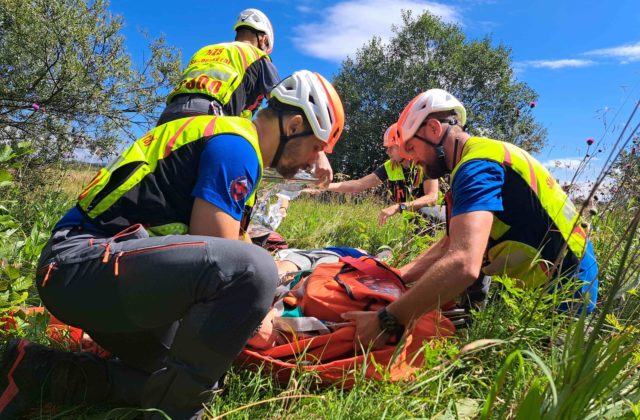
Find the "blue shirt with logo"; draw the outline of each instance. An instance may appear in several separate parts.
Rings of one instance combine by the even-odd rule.
[[[245,204],[254,189],[259,177],[259,164],[257,155],[251,144],[241,136],[229,134],[217,136],[208,142],[203,151],[200,160],[198,178],[191,195],[214,205],[237,220],[241,220]]]
[[[206,143],[200,156],[198,177],[191,196],[202,199],[219,208],[239,222],[242,217],[244,207],[255,186],[259,176],[259,164],[257,155],[251,144],[241,136],[233,134],[225,134],[214,137]],[[98,229],[85,219],[77,208],[73,206],[55,226],[54,230],[66,227],[83,225],[84,229],[100,233]]]

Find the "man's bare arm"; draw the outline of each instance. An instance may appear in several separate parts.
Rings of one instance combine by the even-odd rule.
[[[451,221],[449,242],[442,256],[427,269],[414,287],[396,301],[390,304],[387,308],[389,312],[397,317],[405,326],[424,313],[434,309],[442,304],[455,298],[474,282],[480,273],[484,254],[487,244],[493,219],[492,213],[487,211],[478,211],[455,216]]]
[[[332,192],[353,193],[357,193],[365,191],[365,190],[379,186],[382,182],[378,177],[378,176],[372,173],[362,178],[346,181],[334,183],[329,184],[327,190]]]
[[[424,251],[412,261],[400,268],[401,275],[404,281],[409,284],[419,280],[426,271],[439,259],[443,256],[447,249],[449,240],[448,236],[445,236]]]
[[[201,235],[219,237],[227,239],[239,239],[240,222],[236,220],[218,207],[199,198],[195,198],[190,221],[189,234],[194,235]]]
[[[411,211],[417,211],[421,208],[426,206],[430,207],[435,205],[438,199],[439,185],[438,180],[432,179],[428,179],[423,182],[423,187],[424,195],[412,201],[406,203],[407,209]]]

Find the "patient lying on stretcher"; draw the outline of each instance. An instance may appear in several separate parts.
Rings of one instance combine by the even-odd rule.
[[[300,294],[306,292],[296,292],[296,285],[317,267],[326,264],[338,263],[342,257],[350,257],[356,259],[364,257],[370,261],[379,259],[361,250],[352,248],[329,247],[322,249],[307,250],[293,249],[284,249],[276,252],[274,256],[280,279],[274,300],[274,306],[248,343],[250,347],[261,349],[268,348],[291,340],[292,335],[316,335],[327,334],[349,324],[348,322],[328,322],[324,319],[319,319],[302,312],[300,305],[288,306],[286,300],[291,298],[291,294]],[[468,317],[468,312],[453,305],[449,305],[441,314],[450,319],[455,326],[462,326]],[[370,277],[369,284],[373,289],[377,287],[385,287],[384,280],[380,280]],[[391,292],[397,298],[406,288],[402,284],[402,288]]]

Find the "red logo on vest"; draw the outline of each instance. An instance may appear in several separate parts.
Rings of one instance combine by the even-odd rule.
[[[149,133],[146,135],[141,139],[142,143],[145,147],[149,147],[152,142],[156,140],[156,138],[150,133]]]
[[[552,176],[548,176],[546,180],[547,187],[548,186],[551,190],[554,187],[555,183],[555,181],[553,177]]]
[[[233,180],[230,186],[230,193],[232,198],[237,201],[243,200],[247,196],[249,192],[249,182],[247,176],[242,176]]]

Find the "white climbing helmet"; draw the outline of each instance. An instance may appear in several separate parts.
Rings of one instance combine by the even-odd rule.
[[[332,84],[319,74],[306,70],[301,70],[284,79],[273,88],[270,93],[271,98],[275,98],[278,102],[301,109],[304,113],[315,136],[328,144],[324,152],[331,153],[344,128],[344,109],[340,98]]]
[[[401,146],[406,141],[413,137],[429,114],[437,112],[456,110],[459,119],[458,123],[463,127],[466,123],[466,110],[460,101],[457,100],[453,95],[442,89],[431,89],[417,95],[404,109],[398,121],[398,130],[399,134],[398,142]]]
[[[264,32],[267,36],[267,43],[263,49],[265,53],[269,54],[272,52],[274,44],[274,33],[272,25],[270,21],[264,13],[257,9],[253,8],[242,10],[239,15],[233,28],[235,30],[241,27],[249,27],[259,32]]]

